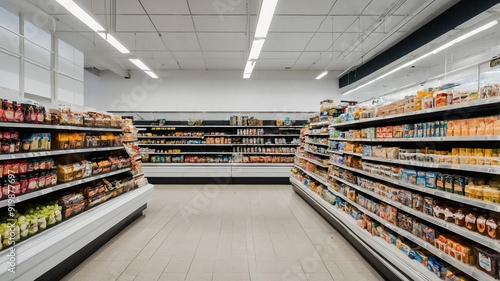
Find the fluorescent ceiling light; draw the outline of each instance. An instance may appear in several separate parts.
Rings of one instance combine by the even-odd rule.
[[[142,70],[145,71],[150,71],[150,69],[139,59],[134,59],[130,58],[129,60]]]
[[[128,49],[121,44],[118,40],[111,35],[105,32],[105,28],[101,25],[88,13],[72,0],[56,0],[59,4],[65,8],[77,18],[85,24],[91,29],[98,34],[110,44],[122,53],[130,53]]]
[[[256,38],[266,38],[270,25],[274,15],[275,10],[278,0],[263,0],[263,2],[260,11],[256,30],[255,37]]]
[[[325,70],[325,71],[318,75],[315,79],[318,80],[322,78],[329,73],[328,72],[328,71]]]
[[[246,64],[245,71],[244,69],[244,74],[243,78],[246,79],[250,78],[251,75],[253,71],[255,65],[255,61],[249,60],[248,60]]]
[[[143,71],[152,78],[157,79],[158,77],[155,73],[149,70],[145,70],[147,71]]]
[[[257,25],[253,43],[250,52],[247,64],[246,65],[244,73],[243,78],[246,79],[250,78],[252,72],[255,65],[255,60],[257,60],[263,47],[265,40],[264,40],[267,36],[269,29],[277,4],[278,0],[263,0],[260,10]]]
[[[249,60],[257,60],[263,47],[265,40],[266,39],[254,39],[249,56]]]
[[[370,81],[344,93],[343,95],[347,95],[374,82],[383,78],[399,70],[407,67],[424,58],[429,56],[440,52],[452,46],[457,43],[462,41],[474,35],[490,28],[494,26],[499,23],[498,18],[490,22],[472,30],[457,38],[429,52],[411,61],[399,66],[388,72],[378,77],[373,79]]]
[[[71,0],[56,0],[59,4],[65,8],[71,13],[94,31],[97,32],[102,32],[106,30],[91,16],[85,11],[77,4]]]
[[[131,52],[124,46],[115,38],[110,34],[109,33],[99,32],[98,34],[110,44],[114,47],[120,52],[126,54]]]

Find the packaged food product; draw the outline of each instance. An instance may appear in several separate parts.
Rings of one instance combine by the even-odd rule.
[[[487,221],[486,223],[487,227],[487,233],[490,238],[495,239],[499,239],[500,237],[499,233],[500,229],[499,221],[497,217],[493,216],[490,216]]]
[[[468,213],[465,217],[465,227],[470,230],[472,231],[476,231],[476,230],[477,210],[474,209],[473,211]]]
[[[479,233],[486,236],[487,234],[487,228],[486,223],[487,219],[487,215],[483,214],[481,214],[477,217],[476,222],[476,228]]]
[[[465,224],[465,215],[466,217],[465,211],[463,207],[458,207],[456,211],[454,216],[455,224],[459,226],[464,226]]]
[[[489,249],[485,248],[481,246],[477,246],[475,247],[475,251],[477,258],[476,267],[480,269],[482,271],[494,278],[498,278],[498,272],[499,254]]]

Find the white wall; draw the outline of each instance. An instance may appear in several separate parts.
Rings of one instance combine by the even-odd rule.
[[[336,102],[340,101],[338,82],[334,73],[320,80],[313,79],[319,73],[310,71],[258,71],[249,79],[242,79],[241,71],[219,71],[178,70],[159,72],[160,79],[151,79],[140,71],[132,71],[130,80],[120,77],[109,71],[101,72],[99,77],[85,71],[85,106],[95,108],[99,110],[122,111],[265,111],[306,111],[315,112],[319,110],[319,102],[327,98],[332,99]]]

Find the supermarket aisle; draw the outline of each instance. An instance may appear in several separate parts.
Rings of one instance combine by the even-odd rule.
[[[67,276],[64,280],[140,280],[230,281],[329,280],[383,280],[365,260],[321,217],[287,185],[279,186],[220,186],[155,186],[155,199],[150,203],[145,215],[123,231]]]

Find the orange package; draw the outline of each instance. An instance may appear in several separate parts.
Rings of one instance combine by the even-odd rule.
[[[458,136],[462,136],[461,133],[462,130],[461,129],[462,120],[456,120],[455,122],[454,120],[453,136],[458,137]]]
[[[494,135],[500,135],[500,117],[497,116],[493,126],[494,128]]]
[[[455,123],[454,121],[448,121],[447,126],[447,136],[449,137],[453,136],[453,134]]]
[[[464,119],[466,120],[461,120],[461,136],[469,136],[469,119]]]
[[[483,118],[478,118],[477,135],[481,135],[479,136],[485,135],[486,128],[485,119]]]
[[[496,118],[494,117],[488,117],[486,118],[485,119],[485,135],[494,135],[494,123]]]
[[[477,134],[478,121],[475,117],[474,119],[469,119],[469,135],[472,136],[476,136]]]

